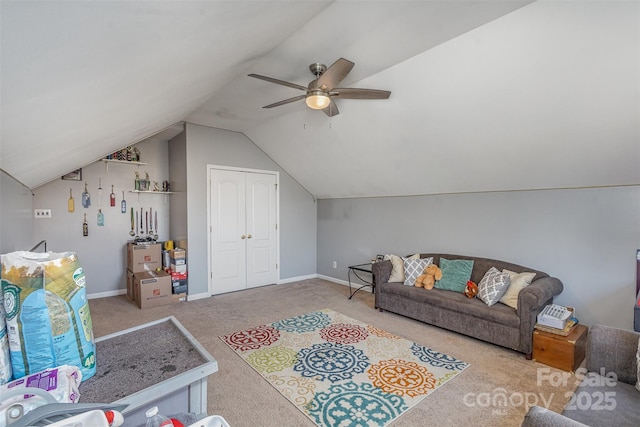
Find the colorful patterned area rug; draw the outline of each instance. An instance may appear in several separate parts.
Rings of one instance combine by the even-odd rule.
[[[467,363],[328,309],[324,309],[219,337],[283,395],[319,426],[386,426],[468,367]]]

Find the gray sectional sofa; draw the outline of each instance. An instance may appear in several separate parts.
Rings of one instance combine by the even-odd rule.
[[[542,407],[534,406],[528,412],[521,427],[576,427],[580,426],[603,427],[635,427],[640,426],[640,392],[635,386],[638,379],[637,360],[637,352],[640,333],[601,325],[593,325],[590,330],[587,338],[586,367],[587,373],[580,373],[582,379],[561,415]]]
[[[440,266],[440,258],[451,260],[465,259],[474,261],[471,280],[478,284],[489,268],[495,267],[501,271],[505,269],[518,273],[525,272],[535,273],[533,281],[518,294],[518,310],[500,303],[489,307],[478,298],[469,299],[463,293],[434,288],[430,290],[405,285],[400,282],[388,283],[392,270],[392,264],[389,260],[373,263],[372,270],[374,279],[375,305],[380,311],[388,311],[521,352],[531,359],[533,331],[537,315],[546,305],[551,303],[554,297],[562,292],[563,286],[561,281],[541,271],[502,261],[484,258],[447,254],[420,254],[421,258],[433,257],[433,262]]]

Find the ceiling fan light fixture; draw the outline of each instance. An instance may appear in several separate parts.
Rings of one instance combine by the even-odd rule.
[[[331,100],[329,96],[326,92],[319,90],[310,92],[307,96],[305,101],[308,107],[312,109],[320,110],[324,109],[329,106]]]

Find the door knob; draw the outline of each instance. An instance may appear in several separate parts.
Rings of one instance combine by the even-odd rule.
[[[252,235],[250,234],[248,234],[247,238],[250,239],[252,238]]]
[[[241,239],[245,239],[246,237],[247,236],[243,235],[242,234]]]

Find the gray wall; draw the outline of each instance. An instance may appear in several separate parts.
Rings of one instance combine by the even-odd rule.
[[[141,206],[146,212],[150,207],[158,212],[159,240],[169,239],[169,209],[172,195],[128,193],[134,189],[135,172],[138,170],[142,179],[148,171],[151,180],[160,182],[169,179],[167,141],[149,139],[134,145],[141,151],[141,161],[148,165],[136,166],[131,164],[105,163],[99,161],[82,168],[82,181],[72,181],[57,179],[34,189],[33,208],[52,209],[52,219],[33,219],[33,240],[47,239],[47,249],[54,252],[71,251],[76,252],[87,277],[87,292],[90,297],[111,296],[126,292],[126,242],[132,238],[129,234],[131,228],[129,211],[132,206],[139,213]],[[91,196],[91,207],[82,208],[81,199],[85,181]],[[72,187],[76,210],[71,214],[66,210],[70,187]],[[89,228],[89,236],[82,237],[82,224],[85,213]],[[109,207],[109,199],[112,183],[116,197],[116,207]],[[120,204],[124,190],[128,209],[124,215],[120,211]],[[104,226],[97,226],[97,212],[100,207],[104,215]],[[102,186],[102,197],[99,201],[99,178]]]
[[[208,293],[208,289],[207,204],[207,165],[216,165],[279,171],[280,175],[280,279],[283,280],[316,274],[316,203],[312,196],[243,134],[191,124],[186,124],[186,147],[188,242],[189,295]]]
[[[188,228],[187,219],[187,182],[186,159],[186,133],[182,132],[169,141],[169,170],[172,195],[171,199],[170,214],[170,233],[171,239],[175,240],[175,246],[187,249],[187,232]]]
[[[33,198],[31,191],[25,186],[3,171],[0,171],[0,253],[7,253],[20,250],[29,250],[38,242],[34,240],[32,228],[33,224],[33,216],[32,212]]]
[[[441,252],[501,259],[544,271],[561,279],[566,287],[558,299],[559,303],[576,307],[578,319],[585,324],[601,323],[629,329],[633,329],[633,311],[636,274],[636,249],[640,248],[640,186],[626,187],[443,195],[353,199],[327,199],[318,201],[318,274],[347,280],[347,265],[366,262],[377,254],[405,255],[417,252]],[[331,268],[334,260],[339,264],[337,269]]]

